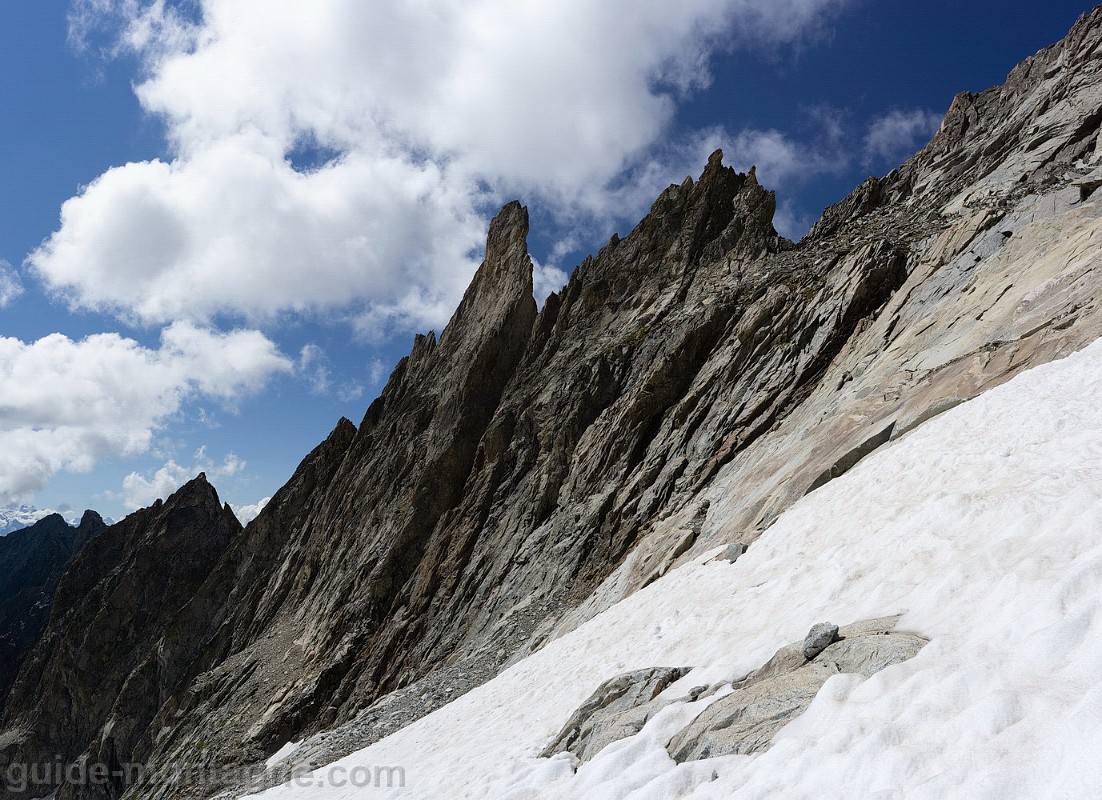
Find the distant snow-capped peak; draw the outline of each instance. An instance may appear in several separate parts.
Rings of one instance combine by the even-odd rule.
[[[13,531],[28,527],[43,518],[56,512],[48,509],[38,509],[30,505],[14,503],[0,506],[0,536],[5,535]]]

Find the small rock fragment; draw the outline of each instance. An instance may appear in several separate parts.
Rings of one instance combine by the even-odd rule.
[[[734,563],[740,556],[746,552],[747,546],[742,543],[734,543],[727,546],[720,555],[718,559]]]
[[[812,627],[804,641],[803,648],[803,655],[808,661],[812,660],[817,656],[828,646],[838,639],[838,626],[830,623],[819,623]]]

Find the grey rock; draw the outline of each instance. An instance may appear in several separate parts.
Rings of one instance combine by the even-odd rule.
[[[1097,110],[1102,104],[1102,7],[1084,15],[1065,40],[1028,58],[997,88],[956,98],[933,142],[890,174],[867,182],[823,216],[801,243],[765,258],[768,270],[795,269],[749,306],[737,310],[739,324],[722,339],[653,440],[644,468],[657,470],[650,496],[662,499],[659,521],[644,527],[628,557],[585,601],[550,628],[548,636],[561,635],[651,581],[698,503],[709,499],[711,524],[669,570],[727,541],[751,542],[812,486],[859,468],[879,450],[938,413],[1002,383],[1022,371],[1080,349],[1102,335],[1102,254],[1096,244],[1102,232],[1102,201],[1097,191],[1080,200],[1083,185],[1102,179],[1102,144]],[[833,325],[851,306],[859,319],[834,330],[815,329],[813,320]],[[787,393],[792,381],[803,381],[793,396]],[[803,340],[789,338],[797,329],[808,332]],[[844,339],[837,350],[820,346]]]
[[[670,685],[688,673],[689,668],[654,668],[621,675],[604,683],[577,709],[551,744],[541,754],[541,758],[567,751],[577,756],[580,762],[588,761],[610,743],[637,734],[649,719],[660,709],[674,700],[663,701],[655,698]],[[697,687],[700,694],[708,687]]]
[[[830,623],[820,623],[813,626],[804,640],[802,652],[807,661],[815,658],[829,645],[837,640],[839,630],[838,626]]]
[[[727,561],[733,563],[747,551],[747,545],[740,543],[733,543],[725,547],[718,559]]]
[[[838,673],[852,673],[867,676],[913,657],[928,640],[915,634],[877,631],[884,620],[875,620],[863,630],[859,625],[847,630],[845,638],[824,648],[813,662],[801,658],[802,645],[794,644],[781,649],[767,665],[735,684],[732,692],[713,703],[669,742],[667,748],[673,758],[679,762],[736,754],[748,754],[767,749],[776,733],[805,710],[828,678]]]
[[[896,424],[893,422],[888,424],[885,428],[872,436],[834,462],[829,469],[823,472],[812,484],[808,489],[808,493],[822,486],[852,469],[857,463],[891,439]]]

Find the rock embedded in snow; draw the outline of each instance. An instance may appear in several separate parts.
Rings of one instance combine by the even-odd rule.
[[[732,692],[719,698],[670,740],[667,749],[675,761],[682,762],[735,754],[748,754],[767,749],[775,733],[805,710],[830,676],[845,673],[867,676],[913,657],[928,640],[915,634],[891,632],[899,617],[885,617],[847,625],[841,639],[839,626],[824,622],[814,626],[804,642],[783,646],[765,665],[730,685]],[[610,744],[637,734],[658,712],[675,703],[695,702],[724,687],[695,686],[686,697],[662,698],[664,690],[689,673],[691,669],[658,667],[624,674],[605,682],[575,711],[552,743],[540,755],[546,758],[565,751],[574,754],[583,765]]]
[[[841,673],[859,674],[866,677],[913,657],[928,641],[917,634],[890,632],[896,617],[858,623],[845,629],[845,637],[837,641],[839,627],[826,623],[815,625],[807,641],[814,641],[812,660],[799,657],[808,652],[807,642],[783,647],[765,666],[732,685],[734,691],[718,699],[670,741],[667,750],[678,763],[727,755],[755,753],[767,749],[776,732],[805,711],[828,678]]]
[[[574,713],[553,742],[541,752],[541,757],[548,757],[563,751],[572,752],[583,764],[611,743],[636,734],[657,711],[675,700],[658,698],[664,690],[689,672],[690,668],[673,668],[658,667],[624,674],[605,682]]]
[[[727,546],[718,557],[719,560],[724,560],[733,563],[746,552],[747,546],[742,543],[734,543]]]
[[[838,639],[839,627],[831,623],[819,623],[812,627],[803,643],[803,655],[808,661],[812,660],[828,646]]]

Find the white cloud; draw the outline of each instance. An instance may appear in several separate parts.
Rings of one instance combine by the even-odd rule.
[[[322,349],[317,344],[309,343],[301,348],[300,354],[297,365],[297,370],[307,378],[311,385],[311,393],[317,395],[328,393],[331,387],[331,374],[329,362]]]
[[[270,501],[271,497],[265,497],[253,504],[237,505],[231,504],[231,507],[241,524],[246,525],[258,516],[260,512]]]
[[[533,258],[533,274],[534,296],[540,308],[551,293],[560,291],[566,284],[568,276],[565,270],[549,264],[542,264]]]
[[[930,111],[920,109],[904,110],[896,109],[873,121],[870,125],[864,141],[864,156],[866,165],[878,161],[890,163],[893,167],[899,161],[912,155],[935,134],[942,120],[942,116]]]
[[[218,478],[236,475],[245,468],[246,462],[233,453],[228,453],[220,465],[211,461],[206,452],[206,447],[202,446],[194,454],[194,463],[190,466],[183,466],[171,459],[151,474],[143,475],[137,472],[131,472],[122,481],[123,501],[128,510],[133,510],[151,505],[158,499],[165,499],[183,484],[197,476],[201,472],[205,472],[212,483],[216,484]]]
[[[804,181],[819,175],[843,172],[848,163],[848,156],[838,148],[834,142],[813,146],[793,139],[778,130],[744,130],[734,136],[727,151],[730,155],[727,160],[731,163],[745,169],[756,165],[759,182],[772,187],[790,185]]]
[[[174,160],[133,163],[108,171],[63,206],[61,228],[28,259],[35,274],[75,306],[107,310],[141,321],[206,320],[220,313],[267,321],[285,313],[341,311],[368,337],[403,328],[441,327],[475,269],[484,232],[486,208],[514,195],[541,201],[563,216],[632,217],[682,170],[674,151],[659,148],[680,99],[710,81],[709,58],[719,47],[770,47],[815,32],[824,17],[847,0],[694,0],[682,4],[646,0],[627,9],[614,0],[503,4],[492,0],[432,0],[425,2],[334,0],[204,0],[199,22],[164,1],[78,0],[71,15],[74,41],[111,19],[124,26],[115,43],[139,53],[149,71],[136,90],[144,107],[165,119]],[[295,157],[306,146],[334,156],[320,167],[296,168]]]
[[[310,393],[316,396],[333,394],[343,401],[351,401],[359,398],[363,392],[363,386],[357,381],[346,381],[334,384],[332,373],[332,362],[322,348],[313,342],[302,346],[295,370],[310,384]]]
[[[25,496],[42,487],[50,477],[61,470],[86,471],[103,459],[134,456],[149,451],[154,435],[188,400],[203,395],[229,407],[244,394],[258,391],[274,374],[290,371],[292,365],[265,336],[253,330],[221,333],[187,323],[176,323],[162,331],[160,345],[156,350],[114,333],[98,334],[76,341],[57,333],[29,343],[13,338],[0,338],[0,502]]]
[[[132,510],[148,506],[158,499],[164,499],[186,482],[195,477],[201,470],[192,471],[190,467],[184,467],[171,460],[147,478],[133,471],[123,479],[124,502],[128,510]]]
[[[390,368],[385,362],[378,358],[373,358],[369,363],[369,385],[376,389],[381,389],[385,381],[390,376]]]
[[[23,293],[23,287],[18,275],[15,271],[11,269],[10,264],[0,258],[0,308],[4,308]]]
[[[402,309],[418,327],[449,313],[452,296],[461,293],[469,277],[467,253],[484,238],[483,222],[473,213],[473,197],[447,186],[435,165],[418,166],[396,158],[369,159],[355,154],[309,175],[296,172],[265,136],[248,133],[221,139],[188,159],[134,163],[107,172],[62,206],[60,230],[28,259],[35,272],[74,305],[115,312],[144,323],[207,318],[221,312],[268,320],[282,311],[309,312],[344,306],[351,298],[383,310]]]
[[[350,402],[360,399],[364,393],[364,387],[361,383],[355,382],[350,382],[339,386],[336,390],[336,395],[339,400],[343,402]]]

